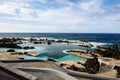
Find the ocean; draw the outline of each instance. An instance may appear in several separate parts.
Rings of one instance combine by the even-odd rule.
[[[120,34],[104,33],[0,33],[0,37],[2,38],[9,37],[18,37],[16,38],[21,37],[25,38],[34,37],[38,38],[43,37],[45,37],[51,39],[58,39],[71,40],[78,41],[85,40],[90,42],[95,45],[98,45],[108,47],[112,45],[113,44],[117,44],[119,47],[120,50]],[[45,44],[35,45],[31,43],[26,43],[21,45],[24,46],[26,45],[27,46],[31,45],[35,47],[36,48],[32,51],[36,51],[40,53],[40,55],[36,57],[26,56],[26,59],[32,59],[47,58],[51,58],[51,57],[56,59],[60,61],[69,60],[84,60],[84,58],[80,58],[77,56],[65,54],[63,51],[65,50],[72,49],[85,49],[92,50],[91,48],[87,48],[79,46],[71,45],[62,44],[58,43],[54,43],[50,45]],[[3,50],[2,47],[1,50]],[[3,49],[6,50],[8,49]],[[20,51],[19,49],[18,51]],[[30,51],[29,49],[28,51]]]
[[[91,42],[95,42],[110,43],[115,43],[119,45],[120,43],[120,34],[118,33],[0,33],[0,37],[39,37],[37,38],[42,37],[46,37],[60,39],[76,40],[86,40]]]

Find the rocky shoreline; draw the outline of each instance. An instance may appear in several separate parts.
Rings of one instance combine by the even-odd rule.
[[[59,62],[55,59],[53,58],[49,58],[45,60],[51,61],[58,64],[59,66],[64,68],[70,71],[73,71],[79,73],[92,74],[102,76],[117,78],[115,77],[120,78],[120,52],[118,46],[114,44],[114,45],[110,46],[112,47],[106,48],[98,46],[95,48],[93,52],[89,51],[90,50],[73,49],[66,51],[69,54],[75,55],[81,57],[86,58],[87,60],[83,62],[81,61],[69,61]],[[19,49],[26,50],[30,49],[31,50],[35,48],[34,46],[21,46],[18,44],[27,43],[25,42],[30,42],[34,44],[46,44],[51,45],[53,43],[65,43],[69,45],[70,44],[85,47],[90,48],[95,46],[88,42],[72,42],[68,40],[50,40],[46,38],[44,39],[39,38],[37,39],[33,37],[28,39],[18,38],[6,38],[0,39],[0,48],[10,48],[9,50],[5,51],[0,51],[0,58],[4,60],[5,59],[9,60],[14,59],[24,59],[23,56],[38,56],[39,54],[39,53],[31,51],[32,52],[16,52],[15,49]],[[108,74],[108,73],[112,75],[110,77]],[[117,71],[113,73],[113,70]]]
[[[93,58],[93,56],[90,51],[86,50],[76,49],[73,49],[65,51],[69,54],[70,54],[82,57],[88,59]]]
[[[94,48],[96,49],[92,52],[90,52],[87,50],[73,49],[66,51],[68,54],[71,54],[82,57],[87,58],[87,61],[83,62],[74,62],[70,61],[72,62],[66,61],[65,63],[65,61],[60,63],[59,66],[60,66],[68,70],[79,73],[84,72],[82,73],[93,74],[100,76],[116,78],[116,77],[119,78],[120,78],[120,62],[119,57],[120,59],[119,55],[120,53],[119,49],[117,45],[113,44],[111,47],[107,48],[100,47]],[[78,64],[80,65],[82,66],[78,66]],[[72,65],[69,65],[70,64]]]
[[[40,54],[36,52],[31,51],[33,52],[13,52],[1,51],[0,49],[0,59],[3,60],[13,60],[24,59],[24,56],[38,56]]]

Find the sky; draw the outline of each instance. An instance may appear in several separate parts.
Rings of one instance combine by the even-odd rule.
[[[56,33],[80,33],[120,33],[120,0],[0,0],[0,32],[43,32],[47,32],[47,33],[51,32]]]

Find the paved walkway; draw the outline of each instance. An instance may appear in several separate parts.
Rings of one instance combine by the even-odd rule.
[[[0,73],[2,74],[0,75],[1,77],[0,77],[1,78],[0,80],[8,80],[11,79],[11,80],[13,79],[13,80],[37,80],[37,77],[32,75],[28,73],[26,73],[13,67],[9,66],[7,64],[0,62],[0,70],[1,72]],[[4,78],[6,78],[4,79]],[[2,76],[1,75],[2,75]],[[7,79],[6,79],[7,78]]]
[[[48,66],[46,67],[44,65],[46,61],[43,60],[16,60],[16,61],[7,61],[7,62],[6,61],[1,61],[4,62],[8,64],[11,65],[11,68],[12,66],[17,68],[17,67],[29,67],[30,68],[30,67],[35,67],[35,68],[52,68],[52,69],[56,69],[57,68],[57,71],[59,69],[60,71],[63,71],[64,69],[60,69],[60,67],[55,65],[54,63],[50,62],[47,61],[47,62],[49,65],[53,65],[51,67]],[[67,71],[65,70],[64,72],[66,72],[67,74],[74,76],[74,77],[77,77],[79,79],[79,78],[85,78],[85,79],[95,79],[95,80],[120,80],[120,79],[117,78],[107,78],[107,77],[95,76],[95,75],[91,75],[91,74],[83,74],[82,73],[80,74],[80,73],[73,73],[73,72]],[[40,67],[42,64],[39,63],[38,62],[43,62],[43,66],[42,67]],[[44,72],[46,72],[47,73],[47,70],[44,70]],[[31,71],[32,73],[34,72],[35,73],[34,71],[33,72]],[[22,64],[20,64],[21,62]],[[38,67],[36,67],[37,65]],[[53,80],[52,78],[51,80]],[[33,62],[33,63],[32,62]],[[31,63],[31,64],[30,64]],[[12,65],[11,64],[12,64]],[[13,64],[14,64],[14,65]],[[17,65],[16,64],[17,64]],[[36,65],[35,65],[36,64]],[[15,66],[16,65],[16,66]],[[53,71],[54,72],[54,71]],[[44,79],[43,79],[44,80]]]
[[[7,79],[12,80],[20,80],[16,78],[3,71],[1,69],[0,71],[0,80],[9,80]]]
[[[63,72],[54,69],[50,69],[50,68],[34,68],[32,67],[31,69],[30,67],[18,67],[18,69],[25,71],[25,72],[36,72],[35,76],[36,74],[39,75],[38,72],[46,72],[46,73],[53,74],[55,75],[53,79],[50,79],[51,77],[49,77],[49,75],[47,75],[46,77],[48,77],[48,79],[47,80],[78,80],[75,78]],[[55,79],[55,76],[58,76],[59,77],[59,79]],[[45,76],[45,75],[44,75]],[[41,77],[40,77],[41,78]],[[61,79],[60,79],[61,78]],[[40,79],[39,80],[40,80]]]

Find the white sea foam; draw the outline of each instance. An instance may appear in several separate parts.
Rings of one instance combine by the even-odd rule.
[[[96,48],[98,46],[102,46],[107,45],[112,43],[108,43],[96,42],[89,42],[93,45],[95,46],[92,48]]]

